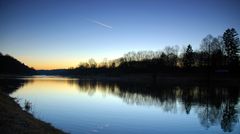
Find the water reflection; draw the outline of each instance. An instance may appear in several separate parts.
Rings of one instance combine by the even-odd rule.
[[[112,94],[121,97],[126,104],[147,105],[152,105],[160,107],[167,112],[173,112],[177,110],[177,102],[180,101],[185,109],[186,114],[189,114],[193,106],[197,107],[196,113],[202,126],[206,128],[220,124],[223,131],[226,132],[232,132],[236,123],[238,123],[239,119],[238,115],[240,110],[237,106],[240,94],[240,88],[238,87],[201,87],[197,86],[193,87],[182,87],[178,86],[174,87],[168,86],[146,86],[137,84],[121,83],[100,82],[98,81],[84,80],[86,81],[69,81],[70,84],[78,84],[80,92],[86,92],[90,95],[95,94],[96,90],[100,90],[104,94]]]
[[[165,112],[177,113],[180,110],[184,110],[185,115],[193,113],[198,117],[200,123],[204,128],[208,129],[213,126],[220,126],[223,132],[233,132],[236,125],[239,121],[240,107],[239,109],[240,87],[223,87],[204,85],[206,86],[182,86],[160,85],[143,85],[136,83],[108,82],[110,81],[81,80],[71,79],[59,79],[46,79],[51,84],[51,80],[58,83],[66,83],[70,86],[77,86],[80,93],[86,93],[90,96],[92,96],[99,91],[103,96],[111,95],[122,99],[123,102],[130,105],[153,106],[161,109]],[[1,80],[0,88],[4,91],[10,93],[28,83],[33,83],[40,80],[32,79],[25,79],[21,79]],[[47,86],[45,82],[44,86]]]
[[[10,94],[17,90],[18,89],[22,87],[26,84],[30,82],[33,82],[33,80],[24,79],[10,78],[0,78],[0,90],[8,94]]]

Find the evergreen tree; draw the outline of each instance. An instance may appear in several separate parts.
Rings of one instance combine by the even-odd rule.
[[[184,55],[183,60],[184,67],[187,67],[188,68],[192,66],[194,62],[193,51],[191,46],[190,43],[187,47],[186,51]]]
[[[238,65],[239,57],[238,55],[239,51],[239,41],[238,34],[234,28],[230,28],[232,29],[228,29],[224,32],[223,37],[224,42],[225,46],[225,48],[227,56],[227,63],[231,66],[236,66]]]

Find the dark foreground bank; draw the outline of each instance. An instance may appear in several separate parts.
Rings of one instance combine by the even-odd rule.
[[[55,128],[48,123],[46,123],[35,118],[30,114],[27,112],[22,110],[20,106],[14,101],[14,99],[5,94],[1,92],[0,93],[0,133],[3,134],[64,134],[64,132]]]

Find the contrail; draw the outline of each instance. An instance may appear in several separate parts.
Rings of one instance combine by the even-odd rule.
[[[109,29],[112,30],[114,28],[112,26],[105,24],[99,21],[87,19],[91,22],[97,24],[101,26]]]

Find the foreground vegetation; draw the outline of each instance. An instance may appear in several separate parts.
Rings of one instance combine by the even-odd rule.
[[[14,134],[18,133],[19,134],[63,134],[64,132],[55,128],[49,124],[34,118],[32,115],[27,112],[22,110],[20,106],[15,102],[13,98],[9,97],[10,96],[3,94],[5,93],[0,92],[0,133],[5,134]]]

